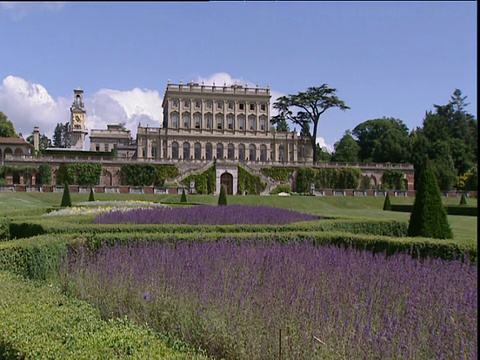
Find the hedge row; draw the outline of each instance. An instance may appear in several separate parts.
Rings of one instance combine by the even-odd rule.
[[[167,344],[173,340],[156,334],[148,328],[135,325],[126,318],[105,321],[101,319],[100,311],[86,302],[65,296],[55,287],[43,286],[9,273],[0,272],[0,316],[2,320],[0,328],[0,359],[120,359],[207,359],[207,357],[190,352],[180,351]]]
[[[95,251],[106,246],[112,246],[118,243],[126,243],[139,241],[175,243],[181,241],[218,241],[224,239],[242,241],[254,238],[261,240],[270,239],[284,243],[294,241],[310,241],[316,245],[333,245],[370,251],[374,253],[385,253],[389,255],[401,252],[410,254],[414,257],[425,258],[429,257],[450,260],[460,260],[465,258],[477,263],[477,248],[473,245],[459,244],[452,240],[435,240],[427,238],[414,238],[340,232],[341,231],[288,231],[276,233],[272,232],[248,232],[227,234],[222,232],[169,234],[161,231],[148,233],[138,231],[129,233],[122,232],[110,233],[57,235],[51,234],[43,235],[30,238],[10,241],[0,244],[0,270],[12,272],[33,279],[58,281],[60,262],[64,259],[69,251],[71,256],[80,248],[85,248]]]
[[[283,225],[267,225],[249,224],[227,225],[189,225],[167,224],[163,225],[149,224],[142,225],[134,224],[101,224],[59,222],[52,219],[40,219],[42,220],[18,221],[12,221],[9,225],[8,233],[11,239],[26,238],[43,234],[100,233],[112,233],[123,232],[127,233],[138,232],[163,232],[172,234],[183,233],[202,233],[217,232],[221,233],[258,232],[272,232],[277,233],[287,231],[340,231],[367,234],[403,237],[407,235],[407,223],[389,220],[367,220],[333,219],[303,222],[294,223]]]
[[[478,216],[478,208],[476,207],[467,206],[447,205],[445,208],[448,215],[472,216]],[[390,205],[390,211],[405,212],[411,213],[414,205],[405,205],[407,204],[401,205],[402,204],[394,205]]]

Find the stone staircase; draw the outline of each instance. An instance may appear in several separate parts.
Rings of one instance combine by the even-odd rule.
[[[276,181],[270,177],[263,174],[260,170],[245,163],[243,163],[239,165],[249,172],[255,175],[260,177],[261,181],[267,184],[266,189],[259,194],[261,195],[267,195],[280,184],[280,183]]]

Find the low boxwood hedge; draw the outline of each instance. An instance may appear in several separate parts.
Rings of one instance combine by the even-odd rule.
[[[0,359],[146,359],[207,359],[207,357],[193,352],[181,352],[172,348],[157,334],[148,328],[135,325],[126,318],[122,319],[102,320],[98,309],[83,301],[65,296],[54,286],[40,285],[9,273],[0,272],[0,317],[1,321],[0,332]]]

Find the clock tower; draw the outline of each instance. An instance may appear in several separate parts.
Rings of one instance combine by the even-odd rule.
[[[72,105],[70,109],[71,114],[69,130],[70,140],[70,148],[80,150],[84,150],[85,144],[85,136],[88,132],[85,126],[85,122],[86,112],[84,105],[83,98],[83,91],[79,88],[74,91],[74,100]]]

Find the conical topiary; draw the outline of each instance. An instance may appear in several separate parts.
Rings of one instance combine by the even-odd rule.
[[[417,181],[417,190],[408,228],[408,236],[418,237],[416,236],[443,239],[449,239],[453,238],[453,233],[448,221],[446,210],[442,203],[441,192],[434,173],[428,161],[425,166],[420,172]]]
[[[222,184],[220,191],[218,202],[218,205],[222,206],[227,205],[227,200],[225,188]]]
[[[186,190],[182,189],[182,193],[180,201],[181,203],[185,203],[187,202],[186,193],[185,195],[185,191]]]
[[[88,201],[95,201],[94,192],[92,187],[91,186],[90,191],[89,197]]]
[[[71,195],[70,197],[69,184],[65,182],[63,194],[61,202],[61,207],[70,207],[72,206]]]
[[[461,199],[460,201],[460,205],[467,205],[467,203],[465,193],[462,193]]]
[[[386,194],[383,206],[383,210],[389,210],[390,212],[391,208],[391,204],[388,192],[387,195]]]

